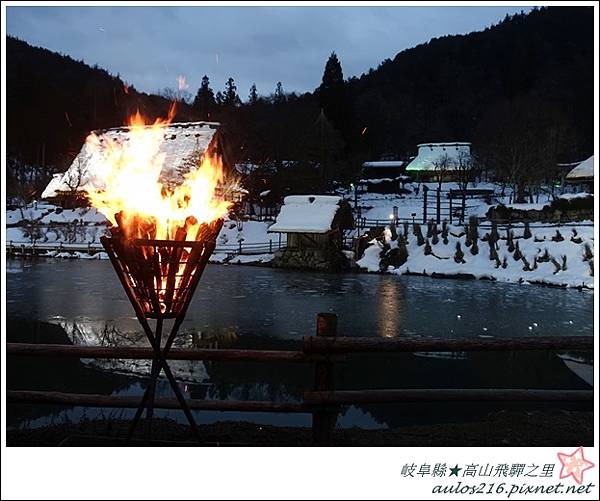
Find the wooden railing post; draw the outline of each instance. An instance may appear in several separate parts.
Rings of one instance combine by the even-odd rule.
[[[337,411],[328,410],[317,410],[313,411],[313,440],[315,444],[324,445],[332,442],[333,434],[337,421]],[[334,391],[335,387],[334,376],[334,363],[329,356],[323,361],[319,361],[315,362],[315,391]],[[331,337],[335,338],[337,334],[337,315],[329,313],[319,313],[317,316],[317,337]]]

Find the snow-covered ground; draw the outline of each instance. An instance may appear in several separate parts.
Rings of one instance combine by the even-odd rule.
[[[432,215],[435,209],[435,194],[438,187],[438,183],[409,183],[404,186],[410,193],[399,195],[394,194],[360,193],[357,197],[358,206],[361,216],[369,220],[388,220],[393,213],[393,206],[398,207],[398,219],[412,219],[413,215],[417,221],[422,220],[423,214],[423,193],[425,186],[428,190],[428,211]],[[484,217],[490,208],[501,204],[511,208],[526,210],[535,209],[539,210],[552,202],[553,196],[549,193],[544,193],[534,196],[534,203],[512,203],[512,189],[504,187],[504,195],[500,186],[494,183],[484,182],[469,184],[468,189],[493,190],[494,194],[488,204],[485,198],[466,198],[466,219],[470,216]],[[588,193],[566,193],[561,195],[557,192],[555,197],[568,199],[588,197]],[[442,192],[459,189],[457,183],[442,183]],[[354,195],[353,190],[339,192],[344,196],[354,205]],[[442,211],[448,208],[448,199],[442,199]],[[458,208],[462,200],[454,199],[454,207]]]
[[[69,209],[61,210],[50,204],[37,204],[37,207],[7,211],[7,225],[21,224],[5,228],[7,245],[31,245],[34,240],[38,249],[49,248],[44,255],[48,257],[94,259],[106,259],[109,257],[103,252],[96,252],[91,255],[80,248],[89,245],[93,251],[102,249],[100,238],[107,231],[108,223],[105,217],[93,208],[85,209]],[[266,233],[271,223],[255,221],[244,221],[240,223],[233,221],[226,221],[217,239],[217,247],[210,261],[216,263],[248,264],[269,262],[273,256],[269,251],[274,252],[280,246],[279,235]],[[281,245],[285,245],[285,235],[283,235]],[[57,250],[56,245],[62,245],[63,250]],[[241,243],[242,255],[238,255]]]
[[[525,271],[523,261],[516,261],[507,249],[505,231],[500,231],[498,255],[502,262],[506,256],[506,267],[497,267],[495,262],[489,259],[490,248],[486,242],[479,241],[479,254],[473,255],[465,245],[464,236],[453,236],[462,233],[462,227],[453,226],[446,246],[442,241],[432,246],[433,254],[425,255],[423,246],[418,246],[411,227],[408,237],[408,262],[399,268],[383,271],[397,274],[418,273],[446,275],[469,274],[477,278],[488,278],[510,282],[543,283],[575,287],[593,287],[593,278],[590,274],[590,263],[582,258],[587,242],[593,251],[593,225],[592,221],[575,226],[547,227],[531,224],[533,236],[529,239],[522,238],[523,224],[514,228],[515,237],[526,260],[533,266],[535,256],[542,256],[547,251],[560,264],[566,255],[567,269],[556,272],[556,266],[550,261],[539,262],[536,269]],[[39,203],[34,207],[6,212],[7,225],[21,225],[6,228],[6,243],[30,245],[32,241],[31,226],[27,221],[37,221],[40,229],[36,236],[36,246],[63,244],[63,251],[51,250],[46,255],[65,258],[91,258],[79,248],[68,251],[69,246],[89,245],[101,251],[100,238],[107,228],[106,219],[94,209],[57,210],[53,205]],[[217,246],[210,260],[214,263],[249,264],[269,263],[280,245],[285,246],[285,236],[266,232],[272,223],[253,221],[226,221],[217,240]],[[412,183],[405,186],[413,192],[403,195],[364,193],[357,196],[361,216],[369,220],[388,221],[396,206],[399,218],[422,220],[423,203],[422,199],[423,187],[427,185],[432,195],[437,187],[436,183],[418,184]],[[504,196],[496,195],[490,201],[479,198],[467,199],[468,215],[484,216],[491,206],[500,204],[521,209],[541,208],[552,201],[551,195],[540,195],[534,204],[510,204],[510,191],[506,189]],[[380,272],[381,242],[374,242],[357,263],[362,269],[372,272]],[[457,241],[461,243],[465,263],[455,263],[454,256]],[[501,190],[497,185],[490,183],[479,183],[468,188]],[[348,199],[354,208],[354,192],[348,191],[339,193]],[[443,183],[442,190],[457,189],[456,183]],[[551,241],[558,229],[564,238],[562,242]],[[560,197],[567,199],[582,197],[588,194],[566,194]],[[106,258],[106,254],[99,252],[90,257],[97,259]],[[479,238],[490,229],[479,228]],[[573,228],[577,233],[576,242],[571,241]],[[241,242],[243,255],[238,254]],[[393,247],[397,243],[390,240],[389,245]],[[424,224],[423,235],[427,231]]]
[[[419,246],[411,224],[409,228],[407,249],[408,253],[407,262],[401,266],[382,270],[381,259],[385,241],[392,249],[398,247],[398,240],[392,240],[392,232],[387,228],[381,239],[372,241],[357,265],[370,272],[385,272],[401,275],[406,273],[433,274],[446,276],[469,275],[479,279],[483,278],[508,282],[525,283],[537,283],[569,287],[580,287],[593,288],[593,278],[589,261],[585,258],[587,246],[593,252],[594,247],[593,226],[584,226],[585,222],[578,226],[546,227],[531,225],[531,238],[524,238],[524,225],[513,225],[514,243],[530,265],[531,271],[525,271],[526,266],[522,259],[514,260],[515,251],[509,252],[506,231],[499,227],[498,257],[506,266],[497,266],[496,260],[490,260],[490,248],[488,243],[480,240],[490,228],[479,228],[478,253],[473,255],[470,247],[466,247],[462,226],[450,226],[447,245],[443,243],[441,235],[437,244],[431,244],[432,253],[426,256],[425,245]],[[464,262],[457,263],[454,259],[457,243],[460,243]],[[558,231],[565,240],[559,241],[552,241]],[[427,225],[421,225],[423,236],[427,235]],[[558,272],[552,258],[561,266]],[[566,257],[566,269],[561,268]],[[401,225],[399,232],[404,232]]]

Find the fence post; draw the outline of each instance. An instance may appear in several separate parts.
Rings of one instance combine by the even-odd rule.
[[[452,194],[450,191],[449,198],[449,220],[450,224],[452,224],[453,210],[453,199]]]
[[[436,219],[438,225],[441,221],[440,217],[441,205],[441,192],[440,188],[438,188],[436,194],[436,212],[437,210]]]
[[[313,443],[322,445],[331,443],[337,420],[337,411],[333,411],[329,410],[317,410],[313,411]],[[315,391],[333,391],[335,386],[334,379],[334,364],[329,357],[324,361],[315,362]],[[337,333],[337,315],[329,313],[319,313],[317,316],[317,337],[336,337]]]
[[[427,197],[428,187],[424,185],[423,190],[423,224],[427,224]]]

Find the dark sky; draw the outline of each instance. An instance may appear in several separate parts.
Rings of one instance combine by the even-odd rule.
[[[311,91],[319,85],[326,59],[332,51],[336,51],[342,63],[345,77],[362,74],[400,51],[438,36],[466,33],[483,29],[501,20],[507,14],[529,9],[521,7],[193,7],[7,7],[7,32],[37,46],[41,46],[105,68],[141,90],[151,92],[164,87],[177,87],[177,76],[184,75],[191,92],[195,93],[203,74],[209,75],[214,90],[222,89],[227,78],[231,75],[235,80],[240,94],[244,100],[252,82],[256,82],[260,94],[270,94],[279,80],[286,91]]]

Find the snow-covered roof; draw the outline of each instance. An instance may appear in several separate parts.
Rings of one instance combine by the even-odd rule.
[[[329,232],[332,228],[332,224],[342,201],[342,197],[336,196],[312,195],[296,195],[285,197],[284,202],[274,224],[269,228],[268,232],[287,233],[314,233],[323,234]]]
[[[401,167],[406,163],[403,161],[396,160],[392,161],[367,161],[363,163],[363,168],[397,168]]]
[[[159,153],[164,154],[163,168],[161,172],[161,178],[170,179],[193,155],[204,152],[211,143],[220,124],[213,122],[188,122],[186,123],[172,123],[164,126],[164,138],[159,148]],[[103,158],[105,149],[103,147],[109,140],[120,142],[128,140],[130,127],[119,127],[95,132],[100,142],[100,148],[90,148],[86,142],[68,170],[62,174],[55,175],[42,194],[42,198],[55,197],[59,191],[70,191],[69,185],[75,186],[72,180],[76,180],[81,171],[81,181],[77,190],[85,191],[87,186],[91,185],[97,187],[104,182],[98,176],[97,172]]]
[[[432,171],[436,170],[435,164],[446,156],[450,160],[445,170],[456,170],[457,168],[459,159],[461,155],[470,155],[471,143],[465,142],[446,142],[444,143],[424,143],[418,145],[418,155],[406,166],[406,171]]]
[[[580,163],[575,167],[566,175],[566,179],[573,181],[592,178],[594,177],[594,155],[585,160]]]
[[[54,174],[52,178],[42,193],[41,198],[46,198],[51,197],[56,195],[57,191],[61,191],[61,189],[66,189],[62,186],[66,183],[63,182],[63,176],[67,173],[57,173],[59,174]]]
[[[411,178],[408,176],[401,175],[393,178],[389,178],[367,179],[360,179],[357,184],[365,184],[370,185],[379,184],[387,182],[402,181],[411,181]]]

